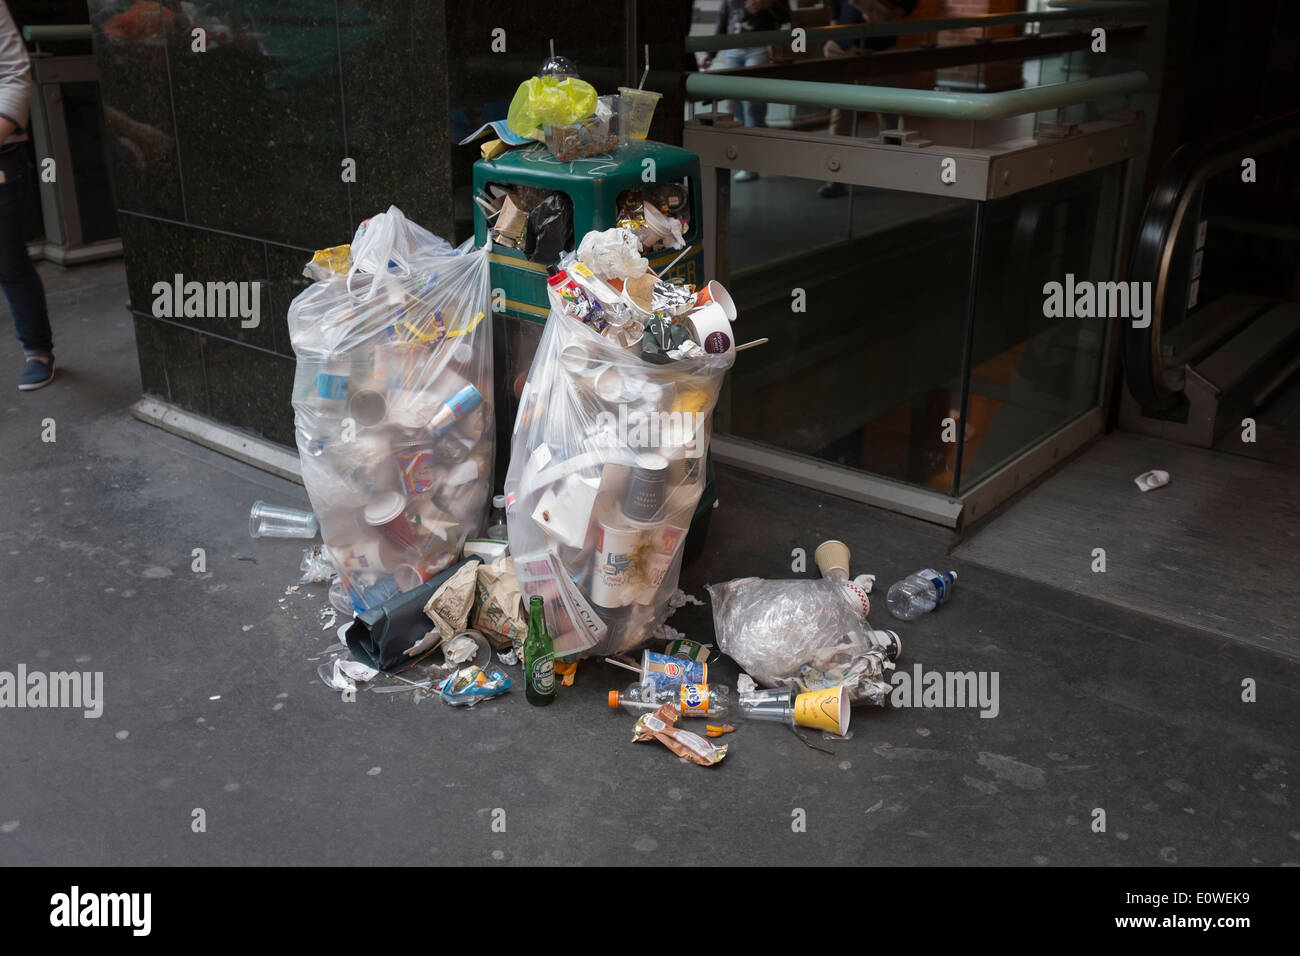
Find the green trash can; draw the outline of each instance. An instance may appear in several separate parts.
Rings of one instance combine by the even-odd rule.
[[[703,232],[698,155],[671,145],[647,141],[632,141],[613,154],[560,164],[549,152],[530,147],[512,150],[491,161],[478,160],[473,169],[473,186],[476,194],[491,184],[561,191],[572,201],[574,234],[569,247],[573,249],[587,231],[609,229],[616,225],[618,197],[626,191],[657,183],[678,182],[686,184],[690,212],[685,254],[668,274],[695,285],[701,284],[703,277]],[[505,314],[537,322],[544,322],[548,312],[546,285],[548,263],[531,263],[520,250],[495,245],[490,256],[493,295],[504,294]],[[665,249],[647,258],[656,272],[671,263],[683,250]],[[475,203],[475,242],[480,246],[488,239],[485,212]]]
[[[574,249],[587,232],[615,227],[620,194],[655,183],[678,182],[686,186],[690,211],[685,250],[666,249],[646,258],[657,273],[679,256],[681,257],[667,274],[697,286],[705,282],[703,254],[704,229],[699,160],[697,154],[671,145],[649,141],[631,141],[613,154],[561,164],[548,152],[531,147],[510,150],[494,160],[475,162],[472,185],[476,194],[492,185],[530,187],[563,192],[572,202],[574,235],[567,247]],[[549,311],[546,281],[551,263],[531,263],[522,251],[495,244],[489,256],[493,297],[504,297],[503,315],[544,324]],[[706,460],[705,484],[684,547],[684,564],[701,553],[717,497],[715,476],[710,453]],[[475,244],[486,243],[488,229],[484,210],[475,203]]]

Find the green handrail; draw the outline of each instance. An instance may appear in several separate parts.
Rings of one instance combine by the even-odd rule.
[[[24,27],[22,31],[24,38],[27,42],[58,42],[80,40],[90,40],[92,36],[90,24],[71,24],[69,25],[35,25]]]
[[[1059,108],[1093,100],[1136,92],[1146,87],[1148,78],[1145,72],[1133,71],[1084,80],[994,93],[971,93],[787,80],[700,72],[687,74],[686,89],[689,98],[695,100],[747,100],[967,120],[987,120]]]
[[[1150,13],[1150,3],[1137,0],[1097,0],[1076,7],[1047,11],[980,15],[919,21],[900,20],[886,23],[817,27],[807,29],[806,38],[810,44],[828,40],[847,41],[863,37],[895,36],[976,28],[988,28],[1037,22],[1051,22],[1061,20],[1095,20]],[[686,49],[691,52],[704,52],[726,49],[790,45],[792,30],[775,30],[738,34],[712,34],[691,36],[686,39]]]

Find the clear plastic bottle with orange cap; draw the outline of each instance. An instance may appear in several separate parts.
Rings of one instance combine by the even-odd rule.
[[[608,706],[613,709],[621,708],[630,713],[641,714],[654,711],[663,704],[670,702],[678,706],[681,717],[725,717],[731,710],[731,693],[728,686],[702,683],[696,684],[685,684],[657,690],[635,682],[622,691],[609,691]]]

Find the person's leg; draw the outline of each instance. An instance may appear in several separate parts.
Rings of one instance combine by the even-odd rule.
[[[720,51],[715,59],[716,68],[725,70],[738,68],[744,66],[744,51],[737,49],[726,49]],[[729,100],[724,102],[722,108],[743,124],[745,120],[744,105],[741,101]]]
[[[828,131],[830,135],[842,136],[850,135],[850,129],[848,121],[850,115],[849,111],[845,111],[837,108],[832,108],[830,114],[829,127]],[[827,40],[823,48],[823,54],[825,58],[839,58],[849,56],[851,52],[832,40]]]
[[[745,126],[765,127],[768,107],[767,101],[747,101],[746,106]],[[759,48],[752,48],[745,51],[744,65],[749,67],[764,66],[771,62],[766,48]]]
[[[25,152],[19,144],[0,149],[0,173],[4,174],[0,187],[0,287],[12,313],[17,337],[22,343],[25,355],[45,357],[52,355],[53,344],[43,284],[28,256],[26,245],[28,171]]]

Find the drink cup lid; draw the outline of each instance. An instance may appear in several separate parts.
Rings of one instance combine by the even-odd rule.
[[[396,491],[389,491],[378,494],[371,498],[365,507],[364,514],[367,523],[374,526],[386,524],[399,516],[405,507],[405,497]]]

